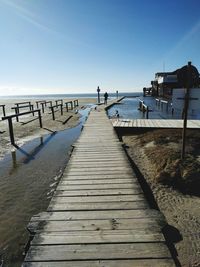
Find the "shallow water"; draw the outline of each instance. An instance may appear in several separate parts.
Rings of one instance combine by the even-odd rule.
[[[172,116],[171,108],[170,105],[167,112],[165,104],[162,109],[156,106],[156,102],[154,97],[136,97],[132,98],[124,98],[120,103],[113,106],[108,110],[108,114],[110,117],[114,117],[117,110],[121,119],[142,119],[146,118],[144,113],[138,110],[139,104],[139,99],[143,100],[146,105],[149,106],[150,111],[149,114],[149,119],[181,119],[181,112],[176,111]],[[196,115],[189,114],[188,117],[190,119],[200,119],[195,116]]]
[[[29,237],[26,227],[30,219],[33,215],[45,210],[54,191],[55,187],[70,156],[72,145],[80,135],[82,125],[90,109],[88,108],[80,111],[82,116],[79,125],[73,128],[35,139],[5,157],[0,163],[0,253],[5,261],[5,266],[20,266],[23,258],[21,253],[24,251],[24,247]]]

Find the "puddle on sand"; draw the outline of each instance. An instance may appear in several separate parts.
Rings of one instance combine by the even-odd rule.
[[[6,155],[4,159],[0,163],[0,255],[2,255],[5,260],[5,266],[10,266],[15,267],[21,265],[22,257],[22,253],[24,250],[24,246],[29,237],[26,227],[30,219],[33,215],[45,210],[53,193],[58,180],[69,158],[71,150],[71,145],[76,141],[80,134],[83,122],[88,114],[90,108],[85,109],[80,111],[81,116],[79,125],[73,128],[62,131],[36,139],[26,144],[14,152],[10,155]]]

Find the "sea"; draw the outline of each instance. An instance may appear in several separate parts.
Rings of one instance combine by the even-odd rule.
[[[83,94],[47,94],[29,95],[18,95],[0,96],[0,98],[7,99],[14,99],[18,98],[20,99],[24,98],[31,99],[47,99],[64,98],[97,98],[97,93],[87,93]],[[142,96],[143,93],[141,92],[119,92],[118,95],[118,97],[122,97],[124,96],[129,97],[133,97]],[[110,98],[114,98],[116,97],[116,93],[110,93],[108,92]],[[105,93],[100,93],[100,96],[103,97],[103,94]]]

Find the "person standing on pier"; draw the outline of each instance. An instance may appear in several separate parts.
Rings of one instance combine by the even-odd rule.
[[[104,97],[104,104],[107,105],[108,94],[109,93],[105,92]]]

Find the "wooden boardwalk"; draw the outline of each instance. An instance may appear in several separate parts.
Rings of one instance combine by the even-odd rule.
[[[159,211],[150,209],[121,145],[105,112],[92,111],[76,144],[68,165],[46,212],[32,218],[31,225],[34,225],[35,234],[25,258],[23,267],[119,267],[151,266],[160,267],[175,266],[161,230],[163,218]]]
[[[128,119],[111,119],[111,121],[113,125],[113,127],[118,128],[178,128],[183,128],[183,120],[178,120],[160,119],[132,119],[134,120]],[[187,124],[187,128],[194,129],[199,129],[200,127],[200,120],[188,120]]]

